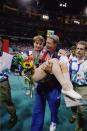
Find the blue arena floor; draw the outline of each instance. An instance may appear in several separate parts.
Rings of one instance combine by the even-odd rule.
[[[26,95],[27,87],[27,85],[25,85],[24,80],[21,76],[17,76],[12,73],[9,76],[10,83],[11,87],[11,90],[13,101],[16,107],[17,112],[18,120],[17,124],[11,129],[8,130],[6,127],[9,117],[9,116],[5,109],[3,108],[5,107],[0,106],[0,131],[30,131],[32,115],[33,106],[34,100],[34,95],[33,98],[30,98],[30,97]],[[58,118],[59,116],[59,122],[57,126],[57,131],[75,131],[75,124],[71,124],[70,125],[69,120],[72,114],[71,109],[66,107],[64,101],[63,97],[62,95],[61,105],[59,111]],[[48,105],[46,107],[45,117],[44,126],[44,131],[49,131],[50,119],[50,113]]]

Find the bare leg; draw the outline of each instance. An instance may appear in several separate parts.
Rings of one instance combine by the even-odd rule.
[[[65,80],[68,85],[67,89],[73,89],[73,87],[72,83],[70,79],[70,76],[67,65],[64,64],[60,62],[59,65],[60,63],[60,67],[63,74]],[[66,89],[65,88],[65,90],[66,90]]]
[[[37,82],[38,81],[39,81],[46,77],[47,75],[48,74],[43,71],[45,70],[42,70],[42,69],[46,63],[47,62],[44,63],[37,68],[35,70],[33,76],[32,74],[32,79]]]

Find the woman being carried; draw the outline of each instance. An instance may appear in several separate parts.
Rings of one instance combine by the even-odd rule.
[[[50,60],[46,62],[45,62],[37,68],[35,69],[33,74],[32,75],[32,79],[36,82],[37,82],[43,79],[47,76],[47,74],[45,70],[47,65],[50,64],[52,64],[52,68],[51,72],[56,78],[58,80],[62,87],[62,93],[72,98],[77,99],[81,99],[82,98],[80,94],[79,94],[73,90],[73,86],[70,80],[69,73],[66,65],[65,65],[61,62],[59,62],[59,60],[55,58],[54,58]]]

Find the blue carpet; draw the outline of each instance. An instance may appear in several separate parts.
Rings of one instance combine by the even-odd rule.
[[[8,130],[6,127],[9,117],[9,115],[4,108],[5,107],[0,106],[0,124],[1,122],[0,130],[3,131],[30,131],[31,122],[32,116],[33,105],[34,101],[34,97],[32,98],[31,98],[25,94],[27,90],[27,85],[25,85],[23,78],[20,76],[15,76],[15,75],[11,73],[9,77],[11,88],[11,90],[13,101],[16,107],[18,119],[18,121],[14,128]],[[57,127],[57,131],[75,131],[75,124],[70,124],[69,121],[70,116],[71,118],[72,113],[70,109],[71,108],[66,108],[63,97],[62,95],[61,105],[60,107],[58,117],[59,115],[59,121]],[[44,127],[44,131],[49,131],[50,119],[50,113],[48,105],[46,107],[45,118]]]

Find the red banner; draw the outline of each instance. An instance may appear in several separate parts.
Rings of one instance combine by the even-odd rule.
[[[9,53],[9,40],[7,39],[3,39],[3,51]]]

